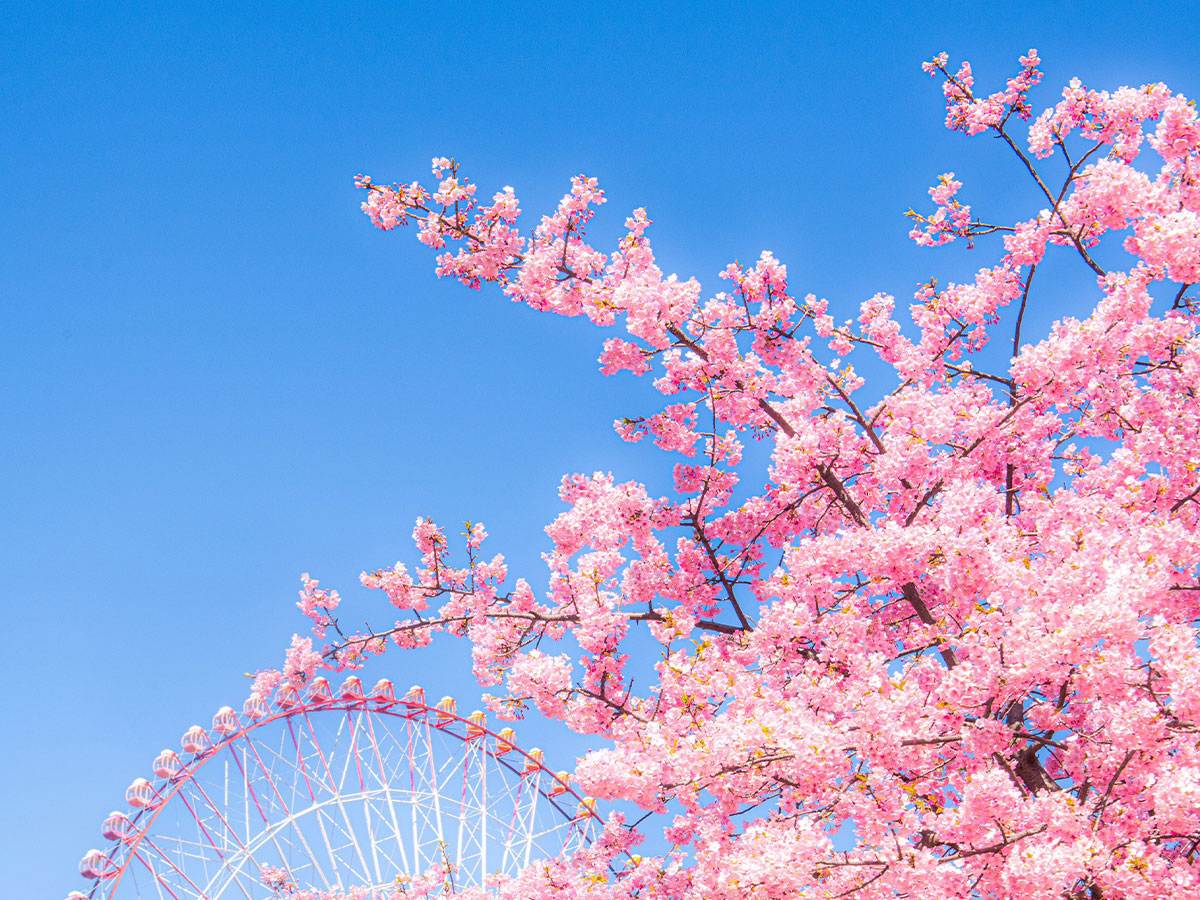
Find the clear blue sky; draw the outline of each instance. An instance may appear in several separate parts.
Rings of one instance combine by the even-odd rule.
[[[408,536],[415,516],[484,521],[516,572],[541,580],[542,526],[560,511],[554,487],[562,473],[603,469],[665,487],[653,449],[623,445],[610,431],[613,418],[652,409],[647,384],[596,375],[599,336],[583,323],[548,317],[433,279],[431,254],[408,234],[381,235],[361,216],[351,178],[360,171],[384,180],[426,177],[431,155],[456,155],[485,192],[512,183],[529,214],[544,211],[579,171],[599,177],[610,196],[596,233],[613,236],[630,208],[647,206],[662,267],[716,288],[717,270],[768,248],[788,264],[794,288],[826,296],[846,316],[878,289],[905,297],[928,276],[963,278],[991,257],[921,251],[907,242],[904,213],[946,169],[960,174],[973,203],[1014,216],[1029,197],[1006,187],[1016,172],[997,144],[945,133],[940,91],[918,66],[939,49],[975,61],[981,86],[998,84],[1030,45],[1042,51],[1048,80],[1034,104],[1048,106],[1071,75],[1099,88],[1161,80],[1193,97],[1200,93],[1195,24],[1186,4],[1161,4],[1145,16],[1126,3],[1010,5],[1011,15],[965,4],[659,4],[340,4],[7,4],[0,13],[0,581],[9,638],[2,661],[7,694],[0,720],[0,840],[5,896],[58,896],[83,885],[73,869],[129,783],[189,725],[245,695],[244,671],[273,664],[300,621],[292,605],[303,570],[367,606],[356,573],[411,556]],[[392,658],[384,675],[469,698],[476,694],[455,650],[435,664]],[[1077,301],[1067,297],[1032,310],[1031,336]],[[550,749],[551,762],[569,766],[577,744]]]

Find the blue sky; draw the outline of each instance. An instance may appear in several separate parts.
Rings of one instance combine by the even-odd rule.
[[[0,14],[0,472],[0,580],[10,633],[2,664],[9,694],[0,723],[0,833],[7,893],[58,896],[83,885],[73,869],[132,778],[147,774],[155,752],[245,693],[244,671],[272,664],[301,622],[292,605],[302,571],[378,612],[356,585],[358,571],[409,558],[414,518],[484,521],[515,572],[542,579],[543,526],[557,514],[560,475],[602,469],[664,489],[667,471],[649,447],[621,444],[610,422],[654,408],[647,383],[596,374],[600,336],[584,323],[548,317],[434,279],[432,255],[408,234],[379,234],[360,213],[352,176],[363,171],[382,181],[427,177],[430,156],[454,154],[485,193],[511,183],[528,215],[541,214],[580,171],[600,178],[610,198],[594,230],[602,246],[633,207],[647,206],[662,268],[697,277],[713,292],[720,267],[769,249],[788,264],[794,289],[826,296],[844,317],[880,289],[905,300],[918,281],[966,277],[993,257],[912,247],[902,213],[947,169],[966,182],[963,197],[1001,220],[1038,208],[999,145],[945,133],[940,92],[918,65],[940,49],[974,61],[980,86],[996,86],[1030,45],[1040,49],[1047,77],[1034,106],[1050,105],[1068,77],[1106,88],[1161,80],[1192,97],[1200,94],[1193,30],[1182,3],[1135,15],[1124,3],[999,7],[927,4],[437,4],[183,5],[6,3]],[[431,659],[391,658],[382,674],[468,699],[477,695],[457,647]],[[1067,291],[1031,310],[1027,336],[1088,299]],[[548,754],[566,766],[583,745],[564,742]]]

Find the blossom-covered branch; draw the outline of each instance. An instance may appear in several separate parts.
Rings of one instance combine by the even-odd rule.
[[[593,855],[545,863],[490,889],[505,897],[940,897],[1155,898],[1200,896],[1200,749],[1200,652],[1197,648],[1200,487],[1200,371],[1193,284],[1200,281],[1200,125],[1193,105],[1160,83],[1102,93],[1072,81],[1057,104],[1035,118],[1030,93],[1042,78],[1031,50],[1001,92],[978,96],[969,63],[952,70],[944,53],[924,66],[943,85],[949,129],[999,137],[1047,205],[1014,222],[980,219],[951,172],[932,189],[933,213],[910,212],[917,244],[996,241],[994,262],[965,283],[922,284],[901,316],[891,294],[873,295],[839,323],[826,299],[798,292],[773,254],[722,269],[723,289],[706,296],[697,281],[663,274],[651,249],[647,211],[635,210],[611,253],[588,243],[587,225],[606,198],[594,178],[578,176],[556,210],[523,235],[512,187],[483,202],[455,159],[434,159],[435,188],[359,180],[369,218],[384,231],[415,223],[420,241],[439,251],[437,273],[550,313],[585,317],[606,330],[600,370],[646,376],[668,401],[615,422],[619,436],[672,454],[673,495],[661,497],[604,473],[565,476],[559,490],[566,509],[550,527],[546,591],[509,579],[503,556],[482,556],[483,526],[468,524],[459,554],[435,524],[419,519],[413,534],[420,561],[362,575],[401,612],[394,624],[356,634],[342,631],[338,596],[306,578],[300,604],[325,646],[297,636],[283,671],[258,674],[257,693],[449,633],[470,639],[479,681],[502,688],[492,708],[513,716],[532,708],[598,740],[573,777],[595,797],[629,800],[662,817],[670,855],[615,862],[635,837],[615,819]],[[1061,250],[1096,303],[1086,318],[1063,318],[1037,343],[1025,343],[1026,310],[1056,302],[1033,281],[1047,254]],[[745,480],[741,458],[746,437],[770,441],[770,470]],[[662,649],[657,659],[642,659],[630,632],[643,625]],[[866,355],[890,373],[868,386],[855,364]],[[432,878],[422,890],[475,896]]]

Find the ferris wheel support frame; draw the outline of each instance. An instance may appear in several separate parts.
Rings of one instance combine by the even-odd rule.
[[[518,793],[513,807],[511,829],[517,825],[521,790],[533,790],[521,864],[531,863],[538,800],[545,799],[571,830],[588,821],[600,822],[593,800],[579,794],[571,785],[568,772],[551,772],[537,747],[527,751],[516,745],[513,729],[492,730],[481,711],[460,717],[450,696],[430,706],[421,687],[398,699],[391,682],[383,678],[368,695],[353,674],[334,693],[325,677],[313,679],[303,695],[288,685],[275,694],[273,711],[264,698],[250,698],[243,707],[244,723],[230,707],[224,707],[212,718],[217,740],[197,725],[186,731],[181,744],[192,757],[185,762],[172,751],[163,751],[155,761],[156,783],[137,778],[126,791],[126,800],[136,811],[132,816],[114,811],[104,822],[101,833],[114,841],[107,852],[91,850],[80,863],[80,873],[94,881],[89,892],[72,891],[67,900],[92,900],[111,897],[134,860],[139,861],[156,881],[160,900],[183,900],[157,874],[150,854],[141,853],[143,842],[202,898],[213,888],[212,880],[202,888],[156,845],[150,833],[158,818],[176,796],[185,804],[215,854],[223,860],[226,855],[183,789],[192,786],[222,825],[225,852],[231,837],[242,857],[224,883],[236,882],[247,900],[254,900],[238,878],[246,864],[255,864],[254,851],[272,842],[281,859],[288,857],[278,838],[287,827],[299,838],[326,891],[342,884],[335,852],[321,815],[315,817],[333,870],[327,875],[297,822],[302,816],[336,804],[363,872],[371,872],[377,884],[384,880],[370,814],[365,817],[371,860],[370,865],[346,807],[347,800],[368,800],[382,794],[405,872],[411,869],[397,814],[397,804],[386,773],[372,713],[406,720],[412,796],[417,796],[413,730],[424,726],[432,782],[433,822],[444,854],[445,830],[431,735],[437,731],[463,741],[464,797],[472,754],[486,755],[518,778]],[[309,714],[343,712],[349,717],[351,749],[343,765],[342,784],[348,775],[351,757],[355,760],[360,793],[344,794],[339,785],[330,797],[318,800],[295,728],[304,723],[331,786],[339,784],[322,749]],[[286,723],[297,752],[297,766],[313,805],[298,811],[287,803],[251,735],[271,724]],[[244,842],[217,803],[210,798],[196,775],[227,749],[242,780],[246,834]],[[249,779],[251,753],[285,815],[270,820]],[[358,744],[365,721],[383,788],[367,792]],[[417,804],[410,801],[414,863],[421,865]],[[454,866],[462,865],[464,817],[458,816],[458,831]],[[251,799],[267,828],[251,838]],[[479,836],[482,867],[486,868],[488,831],[484,827]],[[559,801],[567,797],[578,801],[574,814]],[[225,802],[229,792],[229,758],[225,758]],[[482,788],[485,798],[487,764],[482,764]],[[235,742],[242,741],[240,759]],[[506,856],[516,849],[507,845]]]

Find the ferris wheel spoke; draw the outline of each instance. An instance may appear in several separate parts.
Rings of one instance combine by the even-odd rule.
[[[343,886],[339,863],[339,858],[333,849],[326,826],[326,814],[318,813],[315,818],[328,854],[335,879],[339,886]],[[307,711],[304,711],[304,719],[318,756],[328,779],[328,785],[331,793],[336,797],[340,797],[325,755],[320,746]],[[300,758],[303,766],[303,754]],[[333,824],[332,818],[329,823]]]
[[[165,849],[161,845],[154,848],[173,869],[179,869],[195,873],[192,880],[197,882],[207,880],[211,871],[214,862],[208,845],[182,840],[174,842],[175,846]],[[172,857],[164,856],[168,849],[173,853]]]
[[[436,834],[439,852],[444,853],[445,839],[443,825],[441,802],[441,795],[435,757],[432,751],[432,727],[427,716],[424,729],[427,747],[429,748],[428,756],[434,816],[436,821]]]
[[[242,757],[239,761],[235,750],[231,749],[243,779],[244,824],[246,829],[246,841],[250,841],[251,818],[249,808],[249,803],[252,798],[257,811],[264,822],[268,822],[268,817],[258,796],[250,776],[251,770],[249,754],[253,753],[259,767],[266,777],[269,784],[274,790],[274,784],[258,756],[257,749],[247,734],[242,749]],[[286,806],[280,797],[280,804]],[[277,788],[274,793],[279,796]]]
[[[328,785],[331,792],[335,793],[339,790],[339,786],[335,784],[334,778],[325,754],[315,733],[308,711],[306,709],[303,714],[305,724],[317,755],[321,762],[323,770],[328,781]]]
[[[250,838],[251,819],[249,805],[252,795],[256,806],[261,815],[263,812],[257,798],[250,784],[247,751],[243,747],[242,752],[242,759],[238,761],[236,749],[232,750],[235,759],[238,763],[238,767],[243,780],[243,822],[246,836],[245,840],[248,842]]]
[[[279,835],[289,831],[293,832],[301,843],[308,855],[308,861],[316,868],[328,890],[332,890],[337,885],[330,883],[321,870],[318,860],[306,838],[302,822],[311,818],[322,829],[327,806],[336,802],[334,798],[328,798],[307,809],[299,809],[293,814],[274,824],[251,845],[251,851],[262,845],[268,840],[277,839]],[[338,856],[325,830],[327,852],[330,860],[336,860]],[[280,850],[282,858],[287,862],[287,855]],[[339,877],[335,868],[335,879]]]
[[[349,730],[349,747],[343,767],[341,779],[339,783],[339,798],[343,792],[346,778],[351,760],[353,760],[361,791],[365,797],[367,789],[362,776],[362,769],[358,750],[359,722],[348,709],[345,722]],[[355,828],[351,822],[349,813],[344,803],[338,802],[348,833],[352,840],[362,868],[364,879],[371,880],[369,867]],[[375,862],[376,881],[380,877],[378,873],[377,857],[374,851],[374,838],[371,832],[369,803],[364,800],[364,806],[369,840]]]
[[[414,727],[412,717],[405,719],[408,747],[410,798],[416,798],[416,775],[418,768],[416,761],[413,744],[413,737]],[[417,804],[411,800],[409,804],[411,815],[413,854],[414,875],[420,874],[421,862],[419,839]]]
[[[242,879],[247,879],[256,884],[260,881],[261,866],[255,856],[255,851],[266,844],[266,839],[270,840],[283,858],[283,851],[278,842],[278,829],[272,829],[270,833],[257,842],[249,842],[245,851],[228,860],[222,868],[228,876],[218,890],[214,892],[210,883],[203,897],[219,896],[228,884],[235,883],[248,900],[252,899]],[[248,863],[250,867],[250,873],[245,872]]]
[[[206,897],[219,896],[230,883],[235,884],[247,900],[254,900],[241,879],[241,871],[249,857],[245,856],[235,865],[227,865],[222,867],[205,888],[205,892],[202,896]],[[223,873],[227,876],[222,884],[214,890],[218,880]],[[257,865],[254,869],[257,873]]]
[[[293,828],[304,849],[317,872],[326,891],[333,890],[333,885],[324,871],[304,834],[303,830],[299,828]],[[315,803],[316,798],[313,792],[307,769],[303,761],[303,754],[290,718],[287,720],[288,730],[300,764],[299,770],[309,794]],[[286,818],[289,823],[294,823],[295,817],[289,813]],[[329,860],[334,867],[334,875],[336,880],[336,867],[333,860]],[[298,783],[294,786],[298,789]]]
[[[194,783],[198,792],[212,811],[216,819],[223,827],[225,836],[231,837],[244,850],[244,846],[233,830],[225,816],[211,799],[198,781]],[[225,778],[226,796],[223,808],[228,809],[228,798],[227,794],[228,778]],[[225,845],[228,853],[228,844],[226,840]],[[225,854],[221,854],[223,858]]]
[[[196,897],[203,897],[205,896],[196,883],[188,876],[186,872],[177,865],[157,847],[156,843],[148,837],[143,837],[142,842],[152,849],[158,856],[172,870],[188,885],[196,892]],[[147,868],[153,871],[152,865],[147,864]]]
[[[315,801],[316,797],[304,758],[303,752],[294,727],[291,718],[288,718],[287,722],[290,735],[296,751],[296,757],[299,764],[299,770],[303,777],[304,783],[310,798]]]
[[[206,839],[216,854],[220,857],[221,853],[212,837],[211,833],[204,823],[204,819],[197,813],[195,808],[182,791],[179,796],[187,807],[198,827],[199,831]],[[195,785],[194,779],[192,784]]]
[[[481,805],[480,813],[482,818],[480,832],[480,866],[481,874],[486,876],[488,872],[487,865],[487,840],[489,830],[487,826],[488,805],[484,801]],[[483,752],[481,741],[480,746],[481,766],[482,776],[480,782],[480,789],[486,801],[487,793],[487,785],[488,757]]]
[[[348,846],[353,848],[361,866],[360,878],[369,879],[369,870],[362,848],[343,799],[345,791],[345,781],[351,758],[354,754],[354,725],[350,722],[350,749],[345,753],[346,759],[342,766],[341,777],[335,782],[329,760],[336,760],[332,751],[327,755],[322,750],[311,720],[306,712],[305,719],[309,733],[320,757],[342,820],[339,824],[331,815],[328,822],[336,832],[341,831],[347,840]],[[322,819],[317,819],[322,825],[322,832],[328,846],[329,841]],[[338,737],[342,735],[346,721],[339,722]],[[353,868],[343,859],[343,864],[353,872]]]
[[[339,791],[344,790],[346,779],[352,760],[355,764],[355,768],[361,790],[366,791],[362,776],[361,766],[358,755],[357,741],[359,728],[356,720],[351,710],[346,710],[345,724],[349,731],[349,751],[346,753],[338,786]]]
[[[165,900],[163,893],[164,889],[174,900],[183,900],[171,888],[156,872],[152,862],[134,851],[134,855],[137,860],[143,864],[152,877],[158,895],[160,900]]]
[[[341,792],[345,790],[346,780],[353,754],[353,747],[354,731],[352,726],[348,728],[348,717],[339,717],[337,725],[337,730],[334,736],[335,744],[327,753],[327,767],[329,771],[330,780],[334,787],[334,792]],[[344,760],[340,763],[340,768],[336,780],[333,773],[332,768],[339,766],[339,760],[338,755],[341,749],[343,741],[348,739],[351,745],[348,752],[343,753]]]
[[[513,859],[515,861],[514,845],[519,817],[520,806],[525,787],[525,781],[522,777],[518,782],[518,786],[512,807],[512,812],[505,840],[504,866],[505,870]]]
[[[389,817],[392,827],[394,837],[400,852],[403,871],[407,874],[409,870],[409,865],[403,839],[401,834],[392,790],[388,786],[390,781],[384,769],[384,761],[375,733],[373,720],[368,717],[368,722],[372,746],[378,766],[380,780],[387,802]]]
[[[227,816],[223,815],[201,783],[197,779],[192,785],[205,800],[218,820],[225,826],[226,834],[230,835],[238,845],[238,849],[230,853],[227,842],[224,852],[217,850],[220,860],[219,866],[206,885],[203,896],[208,897],[221,894],[230,883],[235,884],[247,900],[253,900],[242,879],[242,871],[248,862],[253,866],[253,871],[257,874],[259,870],[259,865],[250,847],[238,837]],[[228,759],[226,759],[224,770],[224,809],[231,809],[229,790],[232,785],[229,776]],[[236,760],[236,753],[229,747],[229,754]]]
[[[471,788],[470,783],[471,764],[474,753],[469,743],[464,754],[462,769],[462,783],[460,799],[460,814],[458,818],[458,827],[456,843],[456,852],[455,867],[461,868],[463,860],[463,855],[465,847],[464,834],[468,819],[466,812],[468,805],[468,792]]]
[[[361,866],[361,877],[365,880],[370,880],[369,869],[363,850],[356,831],[350,819],[349,813],[340,792],[337,796],[337,804],[345,826],[345,832],[357,856]]]
[[[260,839],[260,844],[269,838],[275,840],[286,831],[293,831],[308,855],[308,862],[312,863],[327,886],[326,890],[331,890],[337,885],[331,884],[321,869],[319,862],[305,836],[302,821],[311,816],[323,830],[323,817],[327,806],[334,801],[330,798],[310,808],[299,810],[268,830]],[[338,855],[328,840],[328,832],[323,832],[326,836],[326,847],[330,862],[335,861]],[[334,865],[335,879],[340,878]],[[281,848],[280,853],[286,858]]]
[[[374,876],[374,883],[378,884],[382,882],[383,878],[379,860],[379,850],[372,823],[372,810],[369,802],[364,802],[363,806],[365,827],[367,831],[368,843],[371,853]]]
[[[269,794],[260,788],[264,803],[270,804],[270,794],[277,800],[281,808],[288,811],[290,804],[284,795],[285,791],[293,802],[304,794],[301,790],[301,771],[295,759],[294,746],[289,749],[289,740],[292,736],[290,729],[275,736],[279,745],[264,740],[247,732],[245,739],[253,754],[261,777],[255,780],[265,781],[270,790]]]
[[[382,883],[383,877],[379,860],[379,848],[372,822],[372,807],[369,800],[365,800],[363,804],[364,820],[367,829],[368,843],[371,852],[375,883]],[[365,795],[367,790],[362,770],[362,765],[357,748],[357,741],[354,746],[355,751],[356,763],[360,784]],[[370,725],[370,715],[360,710],[359,717],[360,723],[364,718]],[[374,741],[373,729],[368,729],[368,739],[373,747]]]
[[[246,734],[246,743],[254,755],[260,771],[278,802],[284,816],[290,819],[292,810],[280,791],[272,772],[276,763],[286,768],[293,774],[299,774],[300,770],[294,765],[286,754],[287,736],[281,735],[281,749],[277,752],[265,745],[260,749],[258,742],[253,740]],[[273,834],[273,841],[282,862],[286,862],[288,857],[278,842],[277,836]],[[293,800],[299,789],[299,778],[290,778]],[[263,815],[264,824],[271,824],[260,803],[258,808]],[[317,869],[328,890],[329,884],[318,864]],[[306,842],[302,845],[312,858],[311,850]],[[269,767],[263,760],[264,753],[272,763]]]
[[[333,874],[338,887],[343,887],[338,858],[333,850],[325,824],[325,817],[319,810],[314,817],[320,831],[328,856]]]
[[[527,838],[523,865],[527,866],[531,863],[533,845],[532,828],[535,820],[538,802],[541,794],[541,792],[537,789],[536,780],[533,786],[535,788],[529,792],[531,799],[529,819],[526,829]]]

